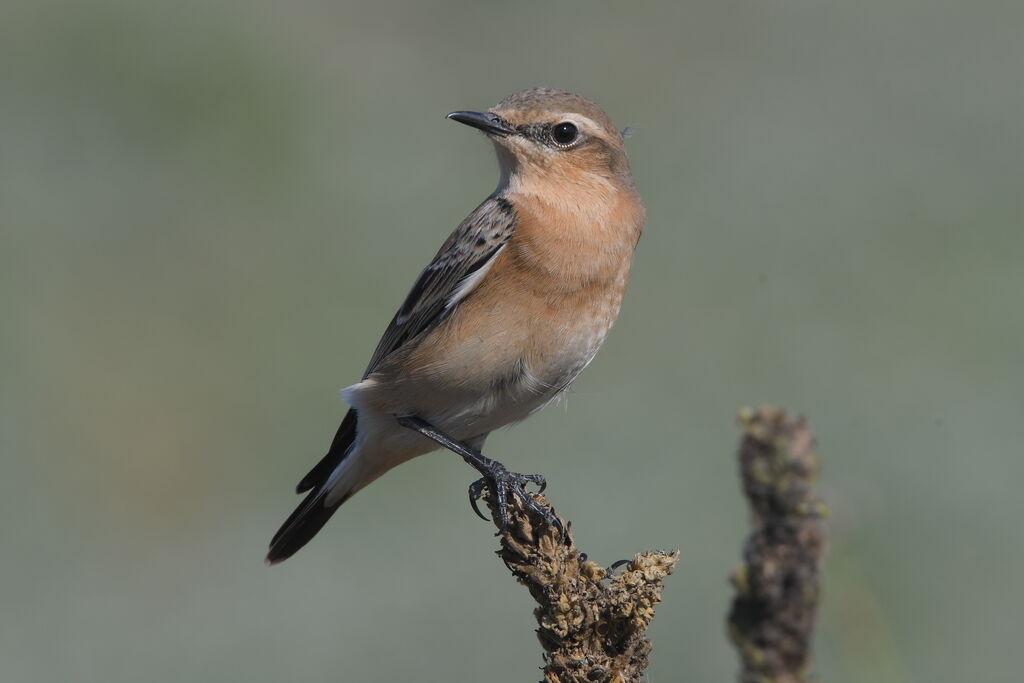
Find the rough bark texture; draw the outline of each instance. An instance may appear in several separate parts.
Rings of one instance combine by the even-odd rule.
[[[501,534],[499,555],[518,580],[527,587],[538,604],[535,613],[539,626],[537,634],[544,651],[544,683],[639,683],[647,666],[651,644],[644,632],[654,616],[654,606],[660,602],[663,579],[671,572],[679,557],[679,552],[650,551],[638,554],[619,569],[603,569],[576,549],[569,524],[563,522],[564,535],[516,499],[510,506],[510,524]],[[541,506],[551,509],[543,495],[530,493]],[[486,499],[493,515],[494,505],[489,494]]]
[[[739,679],[742,683],[802,683],[808,680],[812,634],[820,592],[819,571],[825,549],[824,505],[813,497],[811,488],[819,467],[813,435],[803,417],[793,417],[779,408],[742,409],[738,418],[744,434],[739,451],[741,481],[751,509],[752,532],[745,544],[742,563],[731,576],[736,593],[728,619],[730,635],[741,657],[742,669]]]

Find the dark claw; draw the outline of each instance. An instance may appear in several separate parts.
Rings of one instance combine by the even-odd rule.
[[[528,508],[544,519],[547,524],[556,528],[560,536],[565,537],[564,529],[559,519],[551,513],[549,509],[541,505],[530,495],[524,491],[522,496],[525,504]]]
[[[490,518],[483,515],[478,506],[478,501],[482,496],[487,484],[486,479],[479,479],[471,484],[469,488],[469,497],[472,508],[477,515],[477,516],[486,521],[491,521]]]
[[[538,492],[541,493],[545,490],[547,485],[546,480],[542,475],[536,474],[531,475],[520,475],[523,479],[533,483],[538,486]]]
[[[629,563],[631,561],[623,559],[616,562],[609,566],[606,571],[609,575],[613,574],[614,570],[620,567]]]

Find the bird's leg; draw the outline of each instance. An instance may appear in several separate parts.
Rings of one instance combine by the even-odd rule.
[[[539,515],[550,525],[556,527],[561,535],[563,531],[560,520],[547,508],[536,502],[525,490],[526,483],[536,484],[542,493],[546,487],[546,482],[543,476],[534,474],[528,475],[511,472],[499,462],[484,456],[480,452],[453,438],[418,416],[403,416],[395,415],[396,419],[401,426],[417,432],[447,449],[461,456],[464,460],[481,474],[482,478],[471,484],[469,488],[469,494],[471,505],[478,516],[486,520],[479,510],[477,502],[482,496],[485,489],[493,492],[498,513],[498,528],[503,531],[507,528],[508,522],[507,504],[510,492],[513,496],[518,496],[525,506]]]

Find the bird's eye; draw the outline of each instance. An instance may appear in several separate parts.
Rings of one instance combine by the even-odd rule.
[[[577,126],[570,122],[563,122],[554,126],[551,130],[551,135],[553,140],[556,144],[564,146],[573,143],[577,138],[579,134]]]

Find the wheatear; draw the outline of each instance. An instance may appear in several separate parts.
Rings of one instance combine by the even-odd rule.
[[[443,446],[463,456],[484,477],[469,488],[473,505],[486,486],[495,492],[504,524],[508,495],[520,496],[525,503],[536,505],[523,488],[528,481],[544,486],[540,476],[515,474],[479,453],[487,437],[494,430],[525,418],[560,395],[592,360],[617,316],[628,278],[632,257],[645,220],[645,211],[632,179],[620,133],[602,109],[582,97],[566,91],[538,88],[511,95],[486,112],[456,111],[446,117],[483,131],[495,145],[500,168],[498,188],[455,229],[417,280],[378,343],[362,381],[341,391],[350,406],[325,457],[298,484],[297,493],[310,492],[271,540],[268,563],[284,561],[308,542],[347,499],[392,467]]]

